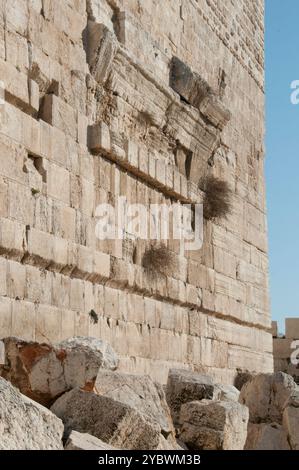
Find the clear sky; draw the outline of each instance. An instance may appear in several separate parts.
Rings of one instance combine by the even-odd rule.
[[[290,100],[291,90],[290,86],[292,81],[299,80],[299,0],[266,0],[266,97],[267,107],[266,166],[269,238],[270,252],[270,271],[272,315],[274,319],[279,321],[280,332],[284,332],[284,317],[299,317],[299,248],[297,244],[299,240],[299,105],[292,105]]]

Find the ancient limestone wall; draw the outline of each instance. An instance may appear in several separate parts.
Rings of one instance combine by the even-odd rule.
[[[91,335],[108,340],[121,356],[121,368],[128,371],[147,373],[164,382],[170,365],[209,372],[222,382],[232,382],[237,370],[271,371],[273,366],[268,297],[268,267],[263,164],[264,150],[263,0],[143,0],[0,0],[0,78],[3,82],[5,101],[0,107],[0,336],[14,335],[52,342],[75,335]],[[194,203],[203,201],[198,180],[208,173],[227,180],[233,192],[233,211],[226,219],[205,223],[203,249],[182,255],[177,242],[169,241],[169,248],[177,256],[177,267],[171,276],[151,279],[142,265],[142,258],[148,242],[137,240],[100,241],[95,234],[97,204],[105,202],[114,203],[119,195],[127,196],[128,202],[172,204],[176,201]],[[180,72],[188,73],[189,81],[180,80]]]
[[[274,367],[275,372],[281,371],[293,376],[294,380],[299,383],[299,318],[285,318],[285,335],[283,336],[279,335],[277,322],[272,322],[273,345]]]

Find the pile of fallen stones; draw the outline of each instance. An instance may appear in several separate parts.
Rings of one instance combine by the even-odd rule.
[[[118,370],[118,357],[110,345],[100,339],[76,337],[52,346],[10,337],[0,341],[0,449],[44,449],[86,450],[137,449],[148,450],[213,449],[220,450],[237,449],[299,449],[299,389],[291,377],[282,373],[256,375],[244,384],[240,393],[235,387],[216,384],[210,377],[185,370],[170,370],[166,388],[154,382],[150,377],[122,373]]]

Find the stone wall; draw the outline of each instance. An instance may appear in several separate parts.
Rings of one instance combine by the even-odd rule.
[[[0,0],[0,78],[4,83],[5,104],[0,105],[0,336],[15,335],[40,341],[54,342],[77,334],[100,337],[110,342],[121,356],[121,369],[148,374],[164,383],[170,365],[208,372],[224,383],[232,382],[237,371],[271,371],[273,367],[271,326],[268,298],[268,267],[264,180],[264,113],[263,0],[218,1],[214,0]],[[176,255],[177,267],[170,276],[151,279],[142,265],[142,258],[148,243],[140,240],[100,241],[95,234],[97,204],[101,202],[115,203],[118,196],[126,196],[130,203],[195,203],[203,201],[198,180],[208,174],[226,179],[233,193],[233,211],[225,220],[205,221],[203,249],[182,254],[177,242],[169,241],[169,249]],[[175,63],[188,72],[197,94],[193,95],[172,69]],[[189,172],[184,164],[187,157],[191,160]]]
[[[297,383],[299,383],[299,318],[285,318],[285,335],[283,336],[278,334],[278,327],[277,322],[272,322],[273,345],[274,367],[275,372],[282,371],[292,376]]]

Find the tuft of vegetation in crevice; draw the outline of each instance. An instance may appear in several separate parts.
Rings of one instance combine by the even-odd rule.
[[[171,251],[163,244],[157,245],[151,245],[144,253],[142,259],[142,266],[147,270],[149,274],[158,274],[166,276],[172,276],[177,267],[177,262],[175,253]]]
[[[213,176],[208,176],[201,181],[200,186],[204,192],[203,207],[204,217],[206,220],[210,220],[214,221],[218,219],[224,218],[231,213],[232,209],[232,192],[229,187],[228,183],[224,180]]]

